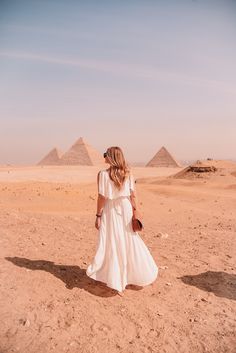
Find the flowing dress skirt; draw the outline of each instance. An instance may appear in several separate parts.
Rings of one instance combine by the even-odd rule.
[[[132,208],[129,197],[125,196],[111,200],[107,198],[103,211],[101,219],[101,225],[99,230],[96,254],[91,264],[87,267],[86,274],[95,280],[103,282],[108,286],[119,291],[123,291],[127,284],[131,284],[141,286],[145,286],[154,282],[158,274],[158,268],[154,260],[147,247],[137,232],[134,232],[132,228]]]

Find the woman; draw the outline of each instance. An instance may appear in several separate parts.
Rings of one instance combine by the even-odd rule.
[[[131,174],[127,165],[121,148],[117,147],[110,147],[104,154],[105,162],[110,165],[108,169],[102,170],[98,173],[97,180],[98,187],[97,210],[95,226],[99,232],[99,238],[96,253],[92,263],[87,267],[86,274],[90,277],[98,281],[104,282],[107,286],[117,290],[119,295],[123,296],[123,292],[127,284],[142,286],[148,285],[156,279],[158,272],[158,268],[148,249],[141,238],[138,233],[133,231],[132,224],[132,218],[137,212],[135,199],[136,195],[133,175]]]

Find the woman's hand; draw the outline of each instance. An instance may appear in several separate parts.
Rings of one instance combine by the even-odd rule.
[[[96,217],[95,225],[96,229],[100,230],[99,229],[101,224],[101,217]]]

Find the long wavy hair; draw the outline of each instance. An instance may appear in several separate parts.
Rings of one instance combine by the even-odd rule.
[[[109,162],[110,166],[109,171],[109,175],[110,179],[114,182],[115,186],[120,190],[123,185],[123,184],[130,172],[130,169],[124,157],[124,156],[123,152],[121,148],[116,146],[113,146],[108,148],[106,152],[107,154],[107,159]]]

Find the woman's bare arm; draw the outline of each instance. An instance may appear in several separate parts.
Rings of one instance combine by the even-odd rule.
[[[105,200],[106,201],[105,197],[100,194],[98,194],[97,201],[97,214],[100,215],[101,215],[105,204]]]
[[[136,193],[135,191],[131,190],[131,195],[130,196],[131,202],[133,209],[133,210],[137,210],[137,206]]]
[[[103,209],[106,201],[106,199],[103,195],[99,194],[99,187],[98,189],[97,205],[97,214],[101,215]],[[98,172],[97,179],[97,188],[99,184],[99,174]]]
[[[140,212],[138,208],[138,201],[137,194],[135,186],[132,191],[132,189],[130,189],[130,200],[132,205],[133,213],[133,217],[136,218],[140,218],[142,217]]]
[[[97,203],[97,208],[96,217],[95,226],[98,230],[100,228],[101,222],[101,217],[102,213],[106,200],[106,199],[103,195],[99,194],[99,174],[98,172],[97,179],[98,192]]]

